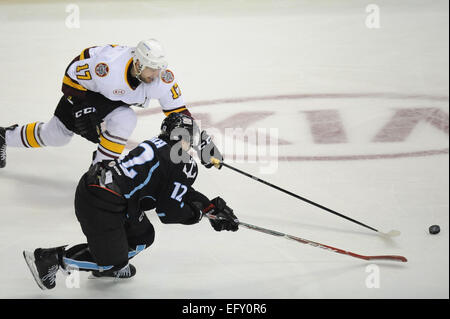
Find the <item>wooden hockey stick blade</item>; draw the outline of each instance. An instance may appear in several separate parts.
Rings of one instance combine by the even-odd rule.
[[[365,256],[368,257],[364,259],[369,260],[385,260],[403,262],[407,262],[407,260],[404,256],[392,255],[382,255],[380,256]]]
[[[368,256],[359,254],[349,251],[331,246],[323,244],[306,239],[291,235],[287,234],[277,231],[246,223],[239,221],[239,225],[249,229],[257,231],[268,234],[274,236],[281,237],[287,239],[293,240],[297,242],[326,250],[340,254],[347,255],[356,258],[366,260],[385,260],[401,262],[407,262],[407,260],[404,256],[392,255],[388,255]],[[212,216],[211,217],[207,214],[207,218],[217,218]]]
[[[309,240],[290,235],[284,233],[284,237],[301,243],[331,251],[341,254],[350,256],[356,258],[366,260],[385,260],[403,262],[407,262],[407,260],[404,256],[394,255],[383,255],[369,256],[358,254],[353,252],[338,248],[323,244],[319,243]]]

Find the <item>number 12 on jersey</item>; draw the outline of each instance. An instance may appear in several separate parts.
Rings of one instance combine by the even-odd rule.
[[[172,193],[171,198],[172,198],[180,202],[182,201],[182,199],[183,195],[187,192],[188,188],[188,187],[178,182],[174,182],[175,187]],[[181,193],[180,191],[181,188]]]

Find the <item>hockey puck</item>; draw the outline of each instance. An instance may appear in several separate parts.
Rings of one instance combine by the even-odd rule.
[[[440,227],[437,225],[433,225],[429,227],[429,233],[432,234],[438,234],[440,231]]]

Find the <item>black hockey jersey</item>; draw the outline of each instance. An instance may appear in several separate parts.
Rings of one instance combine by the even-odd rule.
[[[116,167],[111,167],[112,176],[122,195],[128,202],[128,214],[135,216],[142,211],[147,211],[155,208],[162,223],[175,223],[190,224],[198,221],[199,213],[194,211],[182,198],[186,193],[194,191],[192,187],[198,173],[198,168],[194,159],[188,154],[175,145],[174,147],[159,138],[155,137],[140,144],[121,160],[114,161]]]

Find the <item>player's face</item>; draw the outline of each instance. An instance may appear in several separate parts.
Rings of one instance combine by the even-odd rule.
[[[160,74],[160,70],[158,69],[154,69],[147,67],[146,66],[142,72],[141,71],[140,77],[141,81],[145,83],[150,83],[156,79],[159,75]]]

